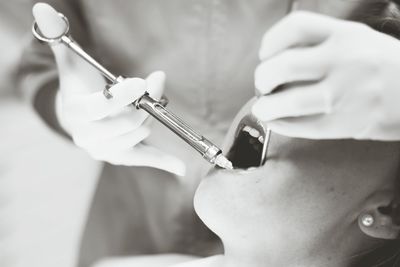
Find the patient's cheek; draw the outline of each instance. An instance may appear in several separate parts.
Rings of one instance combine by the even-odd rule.
[[[289,161],[298,162],[305,161],[314,160],[322,155],[326,154],[328,147],[317,141],[308,140],[304,139],[299,139],[286,137],[272,133],[271,137],[270,142],[268,150],[267,159]]]
[[[276,181],[270,183],[282,183],[283,185],[276,184],[275,186],[284,191],[291,191],[290,194],[317,194],[322,193],[333,197],[341,191],[344,183],[352,182],[345,177],[349,177],[353,178],[359,176],[359,162],[350,159],[350,157],[343,155],[344,149],[338,141],[314,141],[302,139],[296,139],[273,135],[271,141],[266,165],[264,166],[266,174]],[[354,169],[353,163],[356,165]]]
[[[270,164],[268,173],[274,176],[287,181],[288,188],[294,188],[303,192],[307,192],[311,195],[322,200],[341,200],[338,202],[348,201],[355,195],[363,196],[368,193],[368,189],[377,187],[383,181],[396,177],[399,159],[399,145],[394,143],[350,140],[310,140],[289,138],[273,134],[271,140],[269,152],[267,159]]]

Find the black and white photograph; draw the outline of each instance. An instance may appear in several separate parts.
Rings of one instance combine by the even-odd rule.
[[[0,0],[0,267],[400,267],[400,0]]]

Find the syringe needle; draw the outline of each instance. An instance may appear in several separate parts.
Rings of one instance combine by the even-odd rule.
[[[232,162],[227,159],[224,155],[220,154],[216,157],[215,162],[215,164],[222,168],[230,170],[234,169],[233,168]]]

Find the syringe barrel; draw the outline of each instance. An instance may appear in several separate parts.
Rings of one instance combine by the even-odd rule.
[[[214,163],[216,156],[220,154],[221,150],[215,145],[210,141],[195,131],[186,123],[181,119],[174,114],[163,107],[159,102],[152,98],[147,94],[145,94],[139,99],[134,103],[136,107],[144,110],[172,131],[201,154],[203,157],[211,163]]]

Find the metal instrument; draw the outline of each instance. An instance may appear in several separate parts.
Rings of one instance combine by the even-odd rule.
[[[268,148],[270,141],[271,134],[271,130],[267,128],[266,130],[265,139],[263,144],[262,153],[260,161],[260,166],[264,165],[267,159]],[[301,0],[290,0],[287,8],[287,12],[285,13],[289,14],[299,9],[299,1]],[[259,94],[257,90],[256,92],[256,97],[261,97],[263,96]]]

